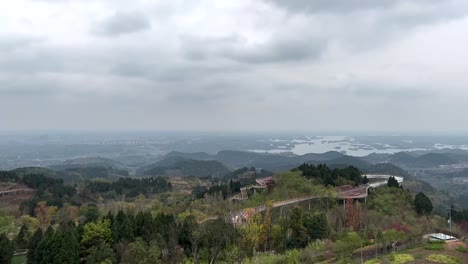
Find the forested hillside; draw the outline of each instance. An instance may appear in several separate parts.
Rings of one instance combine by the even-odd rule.
[[[273,175],[274,185],[269,188],[249,193],[249,199],[235,202],[229,198],[241,189],[240,178],[255,175],[257,169],[247,168],[237,170],[224,182],[212,181],[209,189],[202,193],[188,193],[173,191],[170,182],[163,178],[122,178],[116,181],[92,180],[76,190],[63,185],[63,181],[32,174],[19,176],[12,172],[1,172],[0,179],[4,182],[20,182],[38,190],[38,198],[30,202],[32,210],[23,211],[23,215],[15,220],[15,228],[0,229],[5,230],[15,238],[9,247],[0,246],[6,253],[11,248],[28,247],[27,259],[35,263],[54,262],[78,263],[80,258],[91,263],[288,263],[293,259],[298,263],[314,263],[320,261],[331,263],[351,263],[358,262],[359,255],[356,251],[374,256],[376,249],[383,257],[390,251],[386,248],[396,242],[402,245],[424,243],[421,236],[436,228],[444,228],[444,218],[433,215],[431,201],[423,194],[417,194],[421,199],[400,187],[383,187],[376,189],[365,201],[349,199],[344,206],[342,201],[335,198],[332,186],[344,184],[358,185],[363,184],[365,179],[356,167],[333,168],[323,165],[303,164],[293,171]],[[321,197],[311,201],[280,207],[272,207],[275,202],[306,195]],[[95,200],[79,204],[73,202],[75,191],[79,195],[89,194]],[[230,213],[243,209],[242,220],[236,221]],[[46,199],[51,191],[55,197],[61,197],[61,204]],[[251,208],[263,204],[266,209],[258,214]],[[468,232],[462,225],[453,224],[457,232]],[[457,213],[457,221],[464,221],[464,212]]]

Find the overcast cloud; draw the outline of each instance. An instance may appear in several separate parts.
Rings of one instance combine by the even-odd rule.
[[[217,130],[400,131],[442,132],[449,131],[468,131],[468,48],[468,2],[464,0],[392,0],[375,1],[371,0],[234,0],[230,1],[188,0],[159,1],[89,0],[16,0],[3,2],[0,15],[0,130],[62,129],[191,130]]]

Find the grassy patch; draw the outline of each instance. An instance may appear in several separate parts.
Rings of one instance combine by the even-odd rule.
[[[15,256],[12,258],[12,262],[10,263],[15,264],[24,264],[28,261],[27,260],[26,256]]]
[[[394,254],[390,256],[390,261],[391,259],[392,263],[398,264],[402,264],[407,263],[413,261],[414,261],[414,257],[412,255],[408,254]]]
[[[426,244],[425,249],[428,250],[436,250],[441,251],[445,249],[445,242],[443,241],[430,241]]]
[[[365,264],[380,264],[381,263],[379,259],[373,259],[366,261]]]
[[[440,254],[432,254],[426,259],[437,263],[450,264],[461,264],[461,261],[458,259],[454,257],[446,255]]]
[[[456,251],[464,253],[468,253],[468,248],[462,246],[458,246],[456,249]]]

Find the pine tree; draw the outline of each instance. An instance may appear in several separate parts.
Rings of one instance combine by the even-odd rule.
[[[304,225],[303,216],[303,209],[299,207],[295,207],[292,212],[292,216],[290,218],[290,223],[291,235],[289,243],[289,246],[295,248],[299,247],[303,247],[307,244],[308,238],[307,230]]]
[[[387,185],[389,187],[398,187],[396,188],[400,187],[400,184],[398,182],[395,178],[396,177],[391,176],[388,180]]]
[[[79,263],[79,243],[76,230],[72,226],[68,231],[62,230],[56,231],[56,242],[60,242],[59,250],[55,253],[53,264],[70,263],[70,264],[75,263]]]
[[[15,239],[15,243],[16,249],[26,249],[28,246],[29,237],[28,228],[24,223]]]
[[[102,240],[96,245],[87,250],[87,254],[86,258],[87,260],[87,264],[95,264],[108,263],[112,263],[113,258],[114,254],[112,249],[110,245],[104,241]]]
[[[414,205],[415,209],[418,214],[429,214],[432,212],[433,208],[432,202],[430,200],[424,193],[420,192],[415,196]]]
[[[305,217],[304,224],[306,227],[308,231],[309,236],[311,240],[323,239],[327,237],[329,233],[330,229],[326,216],[324,213],[318,213],[320,214],[309,215]]]
[[[364,176],[362,182],[364,184],[370,183],[369,182],[369,178],[368,180],[367,176]]]
[[[27,256],[27,263],[30,264],[35,264],[39,263],[38,245],[42,239],[43,235],[42,230],[39,228],[38,228],[33,235],[29,241],[29,245],[28,246],[29,250]]]
[[[11,263],[11,258],[13,257],[14,251],[14,246],[13,244],[5,234],[0,234],[0,263]]]
[[[36,255],[37,259],[37,263],[51,263],[53,260],[53,255],[56,250],[56,248],[54,248],[54,232],[51,226],[49,226],[49,227],[44,234],[42,238],[37,247]]]
[[[120,231],[121,235],[121,239],[131,242],[134,240],[134,236],[133,223],[132,218],[129,216],[127,216],[123,222]]]

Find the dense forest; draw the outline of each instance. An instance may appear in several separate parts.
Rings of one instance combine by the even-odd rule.
[[[45,201],[49,205],[61,207],[65,202],[72,202],[71,198],[76,192],[74,187],[65,185],[62,179],[56,179],[45,176],[41,174],[30,174],[19,176],[13,172],[0,172],[0,180],[19,184],[23,184],[32,189],[36,190],[36,195],[32,199],[24,201],[23,202],[20,207],[20,211],[27,214],[33,214],[33,211],[39,201]]]
[[[93,193],[101,193],[114,192],[118,195],[125,195],[129,197],[134,197],[141,194],[146,195],[155,194],[171,190],[171,183],[165,179],[160,177],[138,178],[130,178],[120,178],[116,181],[110,181],[96,180],[90,181],[86,184],[86,188]]]

